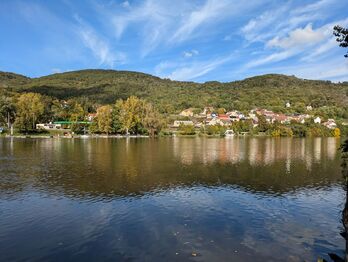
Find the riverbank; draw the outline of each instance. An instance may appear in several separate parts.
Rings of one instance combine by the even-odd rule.
[[[71,135],[67,136],[47,135],[38,135],[33,134],[29,135],[12,135],[14,136],[8,135],[4,135],[0,136],[0,137],[9,138],[44,138],[42,139],[57,138],[67,139],[76,138],[86,139],[93,138],[149,138],[149,136],[145,135]]]

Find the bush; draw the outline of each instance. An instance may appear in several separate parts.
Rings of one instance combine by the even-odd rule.
[[[195,129],[196,128],[192,125],[180,125],[179,128],[180,133],[183,135],[194,135],[196,134]]]

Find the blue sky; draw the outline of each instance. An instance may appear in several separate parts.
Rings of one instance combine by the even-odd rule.
[[[267,73],[281,73],[311,79],[324,79],[336,81],[348,81],[348,60],[343,57],[346,50],[339,48],[332,35],[332,27],[336,24],[348,26],[347,0],[319,0],[314,1],[296,0],[289,1],[275,0],[153,0],[92,1],[80,0],[31,1],[1,0],[0,5],[0,70],[14,72],[34,77],[60,72],[91,68],[139,71],[166,78],[201,82],[215,80],[224,82]]]

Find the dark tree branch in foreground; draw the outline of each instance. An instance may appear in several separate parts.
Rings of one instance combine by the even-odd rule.
[[[333,33],[336,38],[336,41],[341,44],[339,44],[340,47],[347,48],[348,46],[348,28],[344,28],[338,25],[337,25],[332,29],[334,29]],[[346,55],[343,55],[348,58],[348,51]]]

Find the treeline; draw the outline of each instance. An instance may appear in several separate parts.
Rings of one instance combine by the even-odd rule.
[[[87,129],[91,133],[116,134],[116,133],[127,134],[146,134],[154,136],[165,126],[165,122],[160,114],[151,104],[142,99],[132,96],[124,100],[120,99],[109,105],[92,105],[72,99],[65,101],[58,100],[50,97],[35,93],[25,93],[15,96],[10,96],[4,95],[0,96],[0,126],[7,126],[9,130],[13,125],[20,133],[28,133],[37,132],[36,127],[36,123],[45,123],[59,121],[68,121],[72,122],[70,127],[73,132],[80,133]],[[91,121],[86,121],[89,113],[96,111]]]

